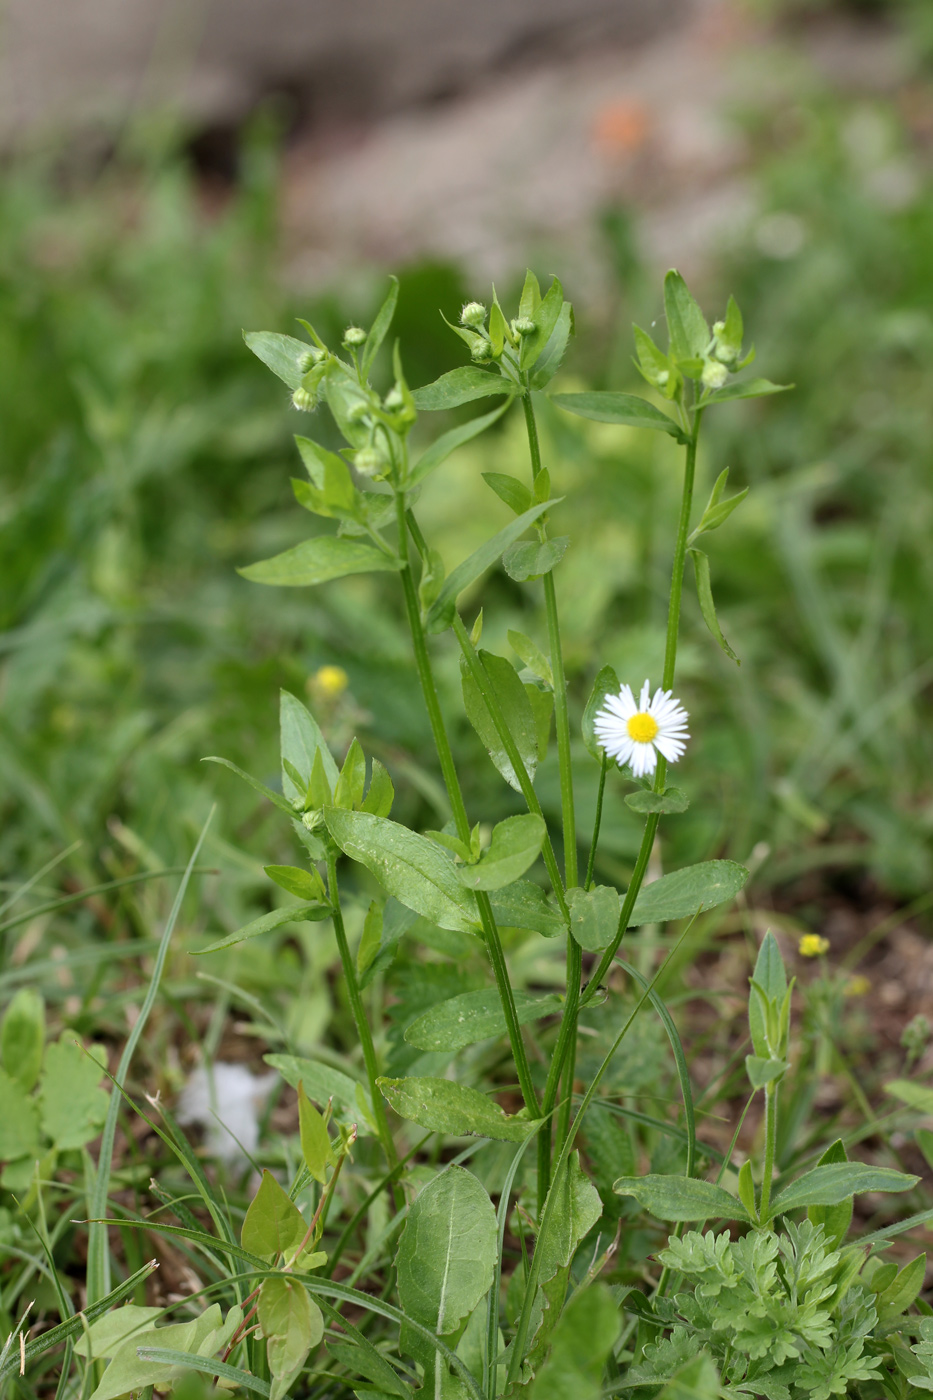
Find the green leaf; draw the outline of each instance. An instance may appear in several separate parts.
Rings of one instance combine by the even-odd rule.
[[[504,394],[514,395],[516,386],[497,372],[483,369],[478,366],[468,365],[449,371],[430,384],[414,391],[413,397],[416,408],[420,411],[437,411],[451,409],[480,398]]]
[[[311,482],[319,490],[323,489],[328,468],[345,467],[343,459],[304,436],[296,435],[294,439]]]
[[[41,1069],[45,1039],[45,1007],[41,995],[33,988],[23,987],[16,992],[5,1013],[0,1034],[0,1061],[7,1073],[28,1093],[34,1088]],[[0,1159],[5,1154],[0,1150]]]
[[[310,348],[308,343],[284,334],[271,332],[243,332],[243,338],[248,348],[281,380],[293,390],[300,387],[307,371],[305,360]]]
[[[207,756],[200,761],[216,763],[228,768],[293,820],[296,815],[295,809],[282,794],[274,791],[227,759],[219,756]]]
[[[883,1326],[889,1326],[909,1308],[917,1299],[924,1285],[926,1268],[926,1254],[922,1253],[916,1256],[898,1271],[895,1278],[879,1296],[877,1302],[879,1321]]]
[[[933,1088],[918,1084],[905,1080],[897,1080],[889,1082],[885,1087],[886,1092],[899,1099],[907,1105],[925,1114],[933,1115]]]
[[[492,988],[461,994],[435,1005],[408,1025],[403,1036],[407,1043],[425,1051],[455,1051],[488,1038],[498,1037],[506,1032],[507,1026],[498,991]],[[528,1024],[560,1010],[564,1000],[558,995],[536,996],[517,990],[514,996],[519,1025]]]
[[[695,359],[705,355],[711,338],[709,328],[701,310],[689,291],[681,274],[673,269],[666,274],[664,288],[664,301],[671,352],[678,361]]]
[[[507,342],[511,344],[512,338],[505,318],[493,287],[493,299],[489,314],[489,335],[494,354],[498,358]]]
[[[670,357],[664,354],[649,335],[638,324],[633,324],[633,334],[638,358],[637,367],[642,375],[653,386],[662,390],[665,398],[671,399],[674,395],[682,382],[682,377]],[[667,376],[666,380],[658,381],[663,376]]]
[[[782,1002],[787,990],[787,978],[778,943],[772,932],[767,930],[758,953],[752,979],[761,987],[765,997],[778,1003]]]
[[[779,1214],[813,1205],[833,1206],[856,1194],[867,1192],[893,1192],[909,1190],[919,1182],[919,1177],[902,1173],[890,1168],[875,1167],[860,1163],[845,1162],[822,1165],[813,1168],[779,1192],[772,1201],[770,1219]]]
[[[678,814],[686,811],[689,806],[689,800],[681,790],[675,787],[666,787],[663,793],[657,793],[649,789],[639,789],[625,796],[625,803],[632,810],[642,814],[654,813],[669,814]]]
[[[615,1182],[613,1189],[617,1194],[634,1197],[651,1214],[662,1220],[684,1222],[712,1219],[739,1220],[750,1224],[750,1218],[744,1204],[722,1188],[706,1181],[681,1176],[649,1174],[643,1177],[622,1177]]]
[[[567,899],[571,915],[570,930],[576,942],[589,951],[599,951],[608,946],[617,934],[620,914],[620,899],[617,891],[609,886],[597,886],[586,891],[580,888],[567,890]]]
[[[154,1347],[171,1354],[179,1352],[197,1355],[209,1355],[227,1344],[242,1320],[242,1310],[238,1307],[230,1310],[225,1323],[221,1323],[221,1308],[215,1304],[197,1318],[181,1323],[134,1333],[118,1347],[97,1388],[93,1393],[92,1400],[112,1400],[131,1391],[141,1390],[150,1385],[161,1385],[179,1377],[183,1372],[175,1365],[142,1357],[137,1353]]]
[[[829,1206],[812,1205],[808,1208],[807,1215],[812,1224],[823,1227],[829,1248],[835,1248],[842,1244],[849,1229],[853,1213],[853,1202],[851,1197],[837,1204]],[[847,1162],[847,1156],[844,1144],[841,1139],[837,1139],[820,1157],[818,1165],[827,1165]]]
[[[438,466],[458,448],[483,433],[507,411],[511,403],[511,396],[505,403],[488,413],[471,420],[467,423],[451,429],[443,434],[425,451],[414,465],[408,479],[409,487],[421,482]]]
[[[533,319],[537,310],[541,303],[540,287],[536,276],[531,270],[527,269],[520,298],[519,309],[519,318]]]
[[[475,1089],[446,1079],[427,1077],[410,1077],[400,1079],[380,1078],[377,1082],[386,1099],[399,1116],[433,1131],[456,1136],[472,1135],[506,1141],[521,1142],[537,1127],[536,1122],[523,1118],[507,1116],[499,1106]]]
[[[574,331],[574,318],[571,303],[564,302],[553,331],[538,359],[530,378],[530,385],[533,390],[541,390],[549,383],[559,369],[570,337]]]
[[[719,1400],[723,1393],[715,1364],[707,1352],[701,1352],[677,1371],[656,1394],[655,1400]],[[739,1394],[753,1393],[758,1384],[757,1379],[748,1390],[739,1390]],[[765,1391],[762,1383],[760,1394],[765,1395]],[[776,1400],[779,1392],[775,1391],[773,1396]]]
[[[549,289],[535,310],[532,317],[535,324],[535,332],[522,338],[519,357],[520,369],[525,370],[531,369],[542,354],[557,324],[563,304],[563,290],[559,281],[555,276]]]
[[[317,723],[306,706],[288,691],[283,689],[280,693],[280,751],[282,759],[288,759],[304,779],[306,785],[312,773],[315,759],[319,755],[330,792],[336,787],[339,775],[337,765]],[[298,801],[304,801],[305,790],[296,786],[283,767],[282,784],[285,795]]]
[[[265,873],[276,884],[287,892],[304,901],[326,901],[326,896],[323,881],[316,869],[310,871],[291,866],[270,865],[263,867]]]
[[[709,499],[699,523],[690,536],[691,542],[698,534],[719,528],[748,494],[748,487],[726,500],[721,499],[729,474],[729,467],[722,471],[714,484]]]
[[[761,397],[788,391],[795,385],[777,385],[763,378],[757,378],[748,381],[729,384],[709,394],[703,399],[706,405],[728,401]]]
[[[330,580],[354,574],[381,571],[397,571],[401,566],[400,561],[367,544],[342,536],[322,535],[308,540],[272,558],[238,569],[241,576],[255,582],[276,586],[300,587],[317,585]]]
[[[235,1386],[267,1398],[271,1396],[270,1384],[251,1373],[217,1359],[206,1357],[172,1348],[147,1346],[136,1349],[140,1361],[192,1370],[230,1382]]]
[[[718,619],[712,594],[709,559],[704,552],[692,547],[688,550],[694,563],[698,599],[701,612],[708,629],[724,652],[737,664],[741,664],[739,659],[724,637]]]
[[[362,747],[355,737],[349,747],[341,772],[334,790],[334,805],[340,809],[351,810],[361,804],[365,786],[366,762]]]
[[[302,1085],[307,1096],[325,1107],[331,1098],[344,1111],[354,1114],[357,1109],[356,1091],[360,1086],[358,1080],[354,1079],[333,1067],[314,1060],[282,1054],[268,1054],[263,1057],[266,1063],[279,1072],[289,1085],[297,1090]]]
[[[411,1206],[399,1242],[396,1263],[399,1302],[404,1313],[440,1337],[456,1339],[493,1282],[497,1248],[496,1213],[484,1188],[469,1171],[452,1164],[427,1184]],[[414,1356],[425,1368],[425,1390],[440,1397],[449,1378],[445,1363],[420,1334],[403,1324],[399,1341],[400,1350]]]
[[[649,402],[633,395],[612,391],[591,391],[579,393],[566,393],[554,395],[551,400],[564,410],[594,421],[611,423],[638,428],[652,429],[667,433],[680,443],[686,443],[687,439],[681,428],[672,418]]]
[[[0,1069],[0,1161],[7,1162],[22,1158],[35,1158],[39,1152],[39,1134],[37,1105],[21,1086],[5,1069]]]
[[[328,1337],[327,1352],[354,1375],[359,1375],[372,1382],[378,1395],[382,1397],[389,1395],[396,1396],[403,1400],[410,1400],[412,1392],[410,1387],[400,1379],[394,1369],[378,1350],[354,1327],[355,1344],[334,1340],[333,1336]],[[341,1316],[340,1325],[346,1327],[345,1319]],[[367,1392],[362,1392],[365,1400]],[[361,1391],[354,1391],[359,1396]]]
[[[457,599],[459,595],[493,565],[508,546],[557,501],[549,501],[536,504],[501,530],[453,570],[444,583],[425,620],[428,632],[435,633],[445,630],[452,622]]]
[[[194,956],[202,956],[219,951],[259,936],[292,922],[316,922],[330,917],[333,912],[329,904],[310,902],[295,905],[273,911],[258,918],[232,933],[202,949],[192,950]]]
[[[555,537],[545,541],[516,541],[504,552],[502,561],[505,572],[515,581],[522,582],[538,578],[551,571],[562,559],[570,543],[570,537]]]
[[[579,1153],[575,1151],[567,1157],[552,1183],[535,1248],[538,1285],[533,1298],[524,1300],[522,1312],[528,1319],[523,1361],[526,1370],[534,1373],[547,1352],[552,1334],[562,1311],[572,1264],[580,1243],[601,1217],[603,1208],[598,1191],[580,1167]]]
[[[325,812],[325,820],[330,834],[344,853],[367,867],[387,892],[411,909],[446,930],[473,932],[479,920],[473,896],[460,885],[453,860],[433,842],[401,825],[365,812],[349,812],[329,807]]]
[[[390,899],[384,905],[380,922],[380,942],[365,967],[361,969],[360,984],[363,989],[378,975],[386,971],[394,959],[400,939],[418,920],[417,914],[400,903],[396,900]],[[368,948],[367,957],[371,954]]]
[[[743,866],[730,860],[714,860],[683,868],[642,887],[637,899],[630,921],[630,927],[690,917],[730,900],[743,888],[749,878],[749,871]]]
[[[365,798],[362,803],[361,810],[379,817],[388,817],[394,801],[394,786],[387,770],[379,760],[373,759],[372,763],[370,785]]]
[[[747,1159],[738,1172],[737,1188],[739,1197],[753,1221],[757,1221],[758,1215],[755,1187],[752,1175],[751,1161]]]
[[[532,780],[538,764],[538,732],[534,713],[527,693],[514,668],[508,660],[481,649],[479,656],[518,753]],[[517,791],[521,791],[521,784],[478,685],[463,659],[461,663],[463,697],[467,716],[497,769],[508,784]]]
[[[280,1254],[285,1254],[299,1247],[307,1232],[307,1223],[297,1208],[269,1170],[264,1168],[258,1190],[246,1212],[241,1231],[241,1246],[261,1258],[272,1259]]]
[[[326,1167],[334,1164],[335,1159],[324,1119],[307,1097],[303,1083],[299,1081],[298,1092],[299,1128],[302,1153],[307,1169],[318,1183],[324,1184],[327,1180]]]
[[[528,487],[517,479],[509,475],[495,472],[484,472],[482,477],[490,487],[509,508],[517,515],[524,513],[533,505],[534,499]]]
[[[144,1307],[129,1303],[97,1319],[78,1340],[74,1345],[75,1354],[87,1359],[103,1360],[112,1358],[118,1348],[132,1335],[143,1330],[152,1331],[154,1319],[161,1317],[164,1311],[161,1307]]]
[[[89,1054],[75,1041],[73,1032],[64,1032],[60,1041],[49,1045],[46,1051],[40,1083],[40,1117],[43,1131],[59,1151],[81,1147],[97,1135],[107,1114],[109,1094],[101,1085],[103,1070],[100,1060]]]
[[[564,1310],[553,1332],[550,1355],[528,1388],[529,1400],[600,1400],[604,1367],[618,1339],[621,1327],[620,1310],[607,1286],[596,1284],[576,1291]]]
[[[270,1390],[270,1400],[282,1400],[301,1371],[311,1349],[322,1341],[324,1329],[323,1316],[320,1309],[297,1279],[282,1274],[262,1280],[258,1303],[258,1318],[261,1330],[267,1341],[267,1359],[273,1378]]]
[[[370,370],[380,347],[389,329],[395,312],[399,291],[398,279],[390,274],[390,289],[373,322],[362,350],[360,365],[362,379],[368,379]]]
[[[758,1091],[780,1079],[786,1072],[789,1067],[787,1061],[770,1058],[765,1058],[755,1055],[747,1055],[745,1059],[747,1074],[753,1090]]]
[[[509,643],[528,669],[549,686],[553,686],[553,676],[550,662],[533,641],[523,633],[509,629],[507,635]]]
[[[560,913],[548,900],[544,890],[529,881],[519,881],[493,894],[491,904],[497,924],[501,927],[529,929],[547,937],[557,937],[564,933],[565,925]]]
[[[619,693],[621,687],[614,669],[606,664],[598,672],[585,707],[581,726],[583,741],[591,756],[601,761],[602,751],[595,735],[593,724],[596,714],[603,704],[607,695]]]
[[[542,817],[532,812],[507,818],[494,827],[489,846],[475,864],[459,867],[457,871],[461,883],[468,889],[497,890],[512,883],[523,875],[539,856],[546,833],[546,826]]]

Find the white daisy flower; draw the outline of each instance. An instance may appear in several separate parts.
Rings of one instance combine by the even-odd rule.
[[[657,690],[650,699],[650,683],[646,679],[637,703],[630,687],[624,684],[617,695],[608,695],[594,717],[594,729],[597,739],[607,755],[616,760],[620,765],[629,764],[635,777],[643,777],[655,772],[658,752],[670,763],[676,762],[684,752],[685,742],[690,737],[686,729],[688,715],[670,691]]]

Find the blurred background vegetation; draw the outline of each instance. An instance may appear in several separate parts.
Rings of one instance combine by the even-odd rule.
[[[67,144],[5,161],[0,189],[0,903],[40,876],[7,916],[0,995],[40,971],[65,1023],[116,1044],[125,1036],[124,1003],[138,995],[122,964],[144,951],[175,883],[160,879],[45,915],[34,910],[85,887],[183,864],[213,801],[220,802],[203,855],[223,875],[202,880],[182,940],[239,926],[276,900],[261,865],[294,857],[269,808],[201,757],[220,753],[272,783],[277,765],[277,691],[282,685],[313,704],[336,750],[355,735],[390,768],[404,819],[432,827],[443,809],[399,602],[373,575],[309,591],[264,589],[240,579],[234,568],[298,542],[310,528],[288,489],[297,464],[290,434],[304,429],[282,389],[244,349],[240,328],[291,330],[303,314],[333,343],[349,320],[367,322],[382,297],[385,270],[374,263],[315,289],[283,276],[281,126],[262,110],[238,130],[234,179],[207,177],[191,132],[145,122],[102,157],[74,159]],[[771,62],[791,85],[758,104],[746,97],[721,117],[741,137],[754,204],[725,237],[692,258],[691,283],[711,317],[734,291],[764,374],[795,391],[710,414],[701,460],[701,494],[725,464],[749,499],[709,545],[719,614],[742,667],[720,654],[688,599],[678,685],[695,735],[681,774],[693,805],[665,834],[666,866],[724,854],[753,866],[745,924],[832,933],[839,955],[894,927],[926,928],[933,856],[931,357],[933,350],[933,91],[923,55],[933,47],[927,5],[848,6],[908,46],[907,84],[895,93],[839,90],[786,54],[831,7],[801,2],[760,7],[776,27]],[[607,661],[634,683],[659,674],[679,470],[676,450],[645,435],[573,421],[542,405],[545,457],[563,504],[559,528],[574,540],[557,576],[577,722],[594,672]],[[660,276],[637,203],[614,200],[596,212],[587,237],[598,275],[561,268],[552,238],[539,273],[560,272],[579,315],[563,384],[638,389],[630,358],[630,324],[660,318]],[[302,1049],[322,1040],[330,1012],[321,979],[332,949],[306,930],[245,944],[235,953],[236,981],[273,1009],[264,1043]],[[520,422],[515,419],[459,453],[425,490],[420,514],[452,568],[506,511],[481,480],[483,470],[527,472]],[[410,383],[422,383],[460,362],[459,344],[441,323],[467,296],[488,297],[466,265],[440,248],[403,266],[396,326]],[[510,799],[462,717],[456,656],[443,638],[436,653],[472,812],[490,821],[508,813]],[[178,1027],[216,1052],[234,993],[198,981],[187,962],[175,965],[160,1043],[164,1051]],[[545,640],[534,592],[494,572],[467,609],[486,608],[485,644],[506,653],[509,626]],[[617,783],[607,797],[601,877],[624,885],[639,830]],[[582,829],[590,822],[597,771],[580,743],[576,769]],[[554,754],[539,774],[542,801],[558,813]],[[333,664],[347,672],[346,690],[329,694],[316,675]],[[918,980],[899,1014],[926,1007],[932,996]],[[515,264],[503,302],[525,272]]]

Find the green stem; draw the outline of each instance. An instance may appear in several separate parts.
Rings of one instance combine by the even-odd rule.
[[[455,612],[452,626],[471,675],[479,689],[516,776],[530,812],[543,818],[543,812],[526,766],[517,747],[488,674],[459,614]],[[564,922],[569,924],[569,915],[563,882],[549,835],[545,832],[542,854]]]
[[[667,690],[673,687],[676,662],[684,571],[694,486],[697,446],[703,410],[697,409],[694,418],[693,429],[686,447],[685,467],[681,506],[673,564],[662,685],[663,689]],[[659,757],[657,772],[661,771],[662,764],[666,767],[665,761]]]
[[[445,785],[459,838],[469,846],[470,826],[435,683],[410,562],[404,492],[398,491],[396,496],[399,548],[399,555],[402,560],[401,578],[419,678]],[[492,966],[505,1018],[517,1074],[525,1106],[534,1117],[539,1116],[540,1109],[521,1032],[504,952],[488,893],[474,891],[486,945]]]
[[[545,606],[554,694],[555,733],[558,756],[566,888],[575,888],[578,881],[576,829],[567,689],[553,572],[548,572],[543,579]],[[562,1072],[565,1096],[556,1122],[555,1149],[559,1153],[569,1127],[572,1099],[579,1001],[582,973],[582,950],[568,932],[566,996],[558,1043],[563,1052],[553,1060],[545,1091],[544,1113],[553,1111]],[[532,397],[527,382],[522,400],[531,461],[532,481],[536,481],[542,469],[540,446]],[[551,1144],[549,1131],[541,1131],[538,1144],[538,1184],[540,1209],[549,1188]],[[546,526],[540,525],[541,538],[546,540]]]
[[[355,967],[347,940],[340,902],[336,868],[337,850],[329,841],[326,856],[329,899],[333,909],[332,921],[344,972],[351,1009],[362,1049],[376,1125],[390,1169],[396,1166],[398,1160],[381,1092],[377,1084],[379,1073],[370,1027],[364,1009]]]
[[[578,878],[575,816],[567,691],[553,573],[548,571],[543,580],[550,655],[554,689],[555,730],[558,753],[564,850],[565,882],[567,889],[576,887]],[[542,469],[539,439],[531,396],[527,389],[522,398],[534,481]],[[546,538],[546,532],[542,526],[542,533]]]
[[[774,1171],[777,1130],[777,1110],[778,1102],[776,1085],[767,1085],[765,1092],[765,1154],[760,1197],[759,1218],[763,1223],[767,1223],[770,1207],[771,1189]]]
[[[601,825],[604,794],[608,764],[608,756],[604,753],[602,757],[594,821],[594,828],[583,888],[589,890],[593,881],[595,861]]]

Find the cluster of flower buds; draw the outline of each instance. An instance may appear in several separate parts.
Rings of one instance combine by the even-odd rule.
[[[299,367],[304,376],[301,385],[295,389],[292,395],[292,404],[297,410],[310,412],[315,409],[319,401],[319,391],[321,382],[326,371],[327,353],[315,346],[309,346],[302,356]]]

